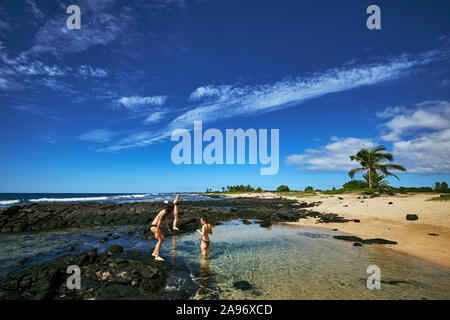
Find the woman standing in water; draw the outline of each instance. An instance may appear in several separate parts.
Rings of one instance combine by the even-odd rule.
[[[211,240],[210,242],[209,234],[212,234],[212,228],[211,224],[208,224],[206,215],[205,217],[204,215],[200,220],[200,221],[202,225],[201,231],[200,229],[195,230],[201,235],[201,246],[202,256],[207,257],[209,257],[209,253],[211,245]]]
[[[175,209],[179,198],[178,194],[174,200],[174,204],[168,203],[164,209],[159,212],[152,222],[150,229],[158,241],[152,254],[155,258],[155,260],[160,261],[164,261],[164,259],[159,256],[160,249],[163,241],[164,241],[164,236],[161,227],[161,223],[164,218],[168,232],[169,231],[172,235],[172,232],[169,227],[168,222],[168,217],[170,214],[174,214],[174,205]],[[176,228],[176,224],[174,222],[174,228]]]

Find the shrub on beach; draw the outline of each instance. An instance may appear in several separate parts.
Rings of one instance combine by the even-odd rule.
[[[343,184],[343,188],[345,189],[354,190],[363,189],[367,187],[368,187],[368,185],[366,181],[353,179]]]
[[[305,188],[304,191],[305,192],[310,192],[314,191],[313,187],[311,186],[309,186]]]
[[[276,190],[278,192],[289,192],[290,190],[288,186],[284,185],[280,185]]]

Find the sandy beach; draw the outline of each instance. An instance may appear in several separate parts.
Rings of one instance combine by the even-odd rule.
[[[319,227],[323,228],[334,229],[363,238],[382,238],[398,242],[398,245],[383,245],[390,250],[396,250],[450,268],[450,256],[449,252],[450,242],[450,201],[426,201],[437,194],[410,194],[389,196],[385,195],[373,198],[355,194],[344,194],[342,195],[319,195],[299,198],[287,196],[288,199],[295,199],[301,202],[312,202],[321,201],[321,205],[309,209],[325,213],[333,213],[338,214],[348,219],[360,219],[359,223],[354,222],[344,223],[316,223],[316,218],[301,219],[297,222],[290,222],[291,225]],[[226,194],[232,197],[256,197],[267,198],[280,197],[273,193],[249,193],[247,194]],[[413,221],[406,220],[406,214],[416,214],[420,219]]]

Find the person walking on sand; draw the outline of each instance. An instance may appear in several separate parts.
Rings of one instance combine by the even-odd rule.
[[[211,240],[210,242],[209,234],[212,234],[212,228],[211,224],[208,224],[207,218],[208,217],[204,216],[200,219],[200,221],[202,225],[201,231],[200,229],[195,230],[201,235],[201,248],[202,256],[205,257],[209,257],[209,253],[211,245]]]
[[[164,259],[159,256],[160,249],[163,241],[164,241],[164,237],[161,226],[161,223],[164,218],[166,226],[171,235],[173,233],[170,229],[168,223],[168,217],[170,214],[174,214],[174,204],[167,203],[166,207],[158,213],[156,217],[153,220],[150,229],[158,241],[152,254],[155,258],[155,260],[160,261],[164,261]],[[178,200],[179,196],[177,196],[174,202]]]

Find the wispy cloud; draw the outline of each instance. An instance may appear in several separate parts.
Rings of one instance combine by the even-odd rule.
[[[42,116],[49,118],[53,120],[59,120],[61,119],[52,109],[43,107],[37,107],[33,105],[18,105],[14,106],[11,106],[8,108],[13,109],[22,112],[26,113],[31,114]]]
[[[99,77],[103,77],[107,76],[108,73],[107,70],[100,68],[95,68],[88,65],[82,65],[77,68],[77,70],[78,74],[83,77],[85,78],[92,77],[96,78]]]
[[[286,164],[294,165],[300,169],[315,170],[348,170],[356,166],[351,162],[349,156],[355,153],[363,147],[368,148],[372,147],[376,144],[370,139],[366,139],[350,137],[344,138],[332,137],[331,142],[324,146],[317,149],[307,149],[304,153],[300,154],[289,155],[286,159]]]
[[[51,132],[47,133],[43,133],[37,136],[41,139],[48,143],[55,143],[60,141],[61,139],[58,137],[57,137],[55,133]]]
[[[96,129],[91,131],[90,131],[83,134],[78,137],[81,140],[100,143],[105,143],[110,141],[112,137],[116,135],[116,133],[111,131],[107,129]]]
[[[121,98],[117,100],[117,103],[127,108],[132,109],[143,106],[160,106],[164,104],[167,99],[167,96],[147,96],[143,97],[139,96],[133,96],[131,97],[121,97]]]
[[[160,121],[164,116],[166,113],[161,111],[157,111],[149,115],[144,121],[144,123],[148,123],[146,124],[152,123],[156,123]]]
[[[201,120],[206,123],[239,116],[273,111],[289,107],[297,106],[308,100],[320,97],[327,94],[346,91],[364,86],[373,85],[405,77],[415,68],[428,64],[440,58],[443,53],[436,51],[430,51],[423,54],[413,56],[409,55],[398,56],[388,61],[373,64],[331,69],[321,73],[316,73],[309,76],[298,76],[294,78],[266,84],[242,86],[238,85],[208,85],[200,87],[193,91],[189,98],[191,104],[188,111],[181,114],[169,123],[167,127],[148,139],[132,144],[117,144],[110,146],[116,151],[122,149],[150,144],[168,137],[175,128],[191,128],[194,120]],[[103,151],[109,151],[106,147]]]

